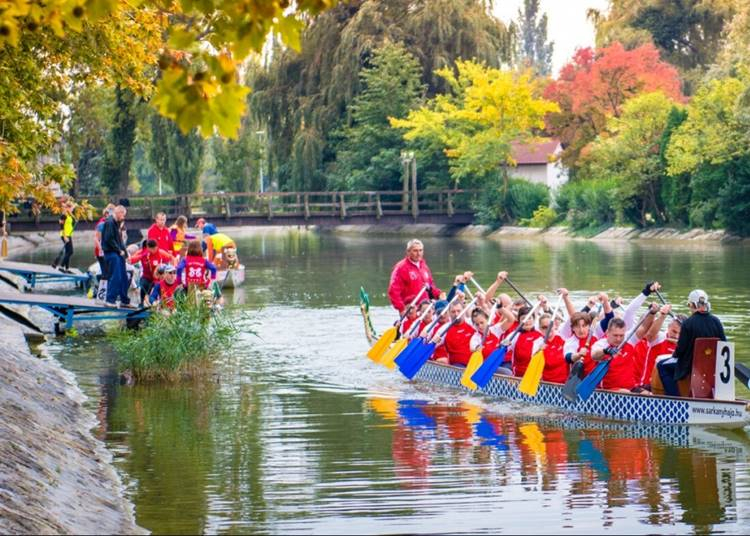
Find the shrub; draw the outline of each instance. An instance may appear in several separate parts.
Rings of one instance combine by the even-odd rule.
[[[176,298],[176,306],[171,314],[154,313],[145,321],[145,325],[139,330],[122,330],[112,335],[113,345],[120,355],[121,369],[130,371],[135,382],[161,380],[174,381],[184,377],[200,376],[210,370],[212,358],[229,346],[238,330],[224,312],[212,312],[204,302],[181,298]]]
[[[532,227],[545,229],[550,227],[557,221],[558,215],[556,211],[552,207],[541,205],[534,212],[531,218],[521,220],[521,225]]]
[[[538,207],[549,205],[550,199],[549,189],[544,185],[530,182],[524,179],[509,179],[506,194],[506,189],[501,178],[497,175],[487,183],[482,194],[475,207],[478,219],[480,223],[492,225],[515,222],[519,220],[531,218]]]
[[[559,213],[565,215],[568,223],[573,229],[578,230],[593,229],[612,224],[622,219],[618,217],[620,210],[617,200],[618,192],[617,180],[611,179],[599,179],[597,180],[574,181],[567,183],[561,187],[556,197],[556,203]]]

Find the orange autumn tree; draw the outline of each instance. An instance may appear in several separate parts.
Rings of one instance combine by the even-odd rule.
[[[684,97],[681,92],[679,75],[675,68],[660,59],[658,50],[651,43],[628,51],[618,42],[608,47],[595,50],[588,48],[578,49],[572,60],[562,68],[557,79],[551,82],[545,90],[544,97],[557,103],[561,111],[547,115],[547,130],[560,139],[565,149],[562,159],[565,165],[575,170],[582,150],[606,128],[608,118],[621,116],[624,103],[630,98],[639,94],[660,91],[675,101],[684,102]]]

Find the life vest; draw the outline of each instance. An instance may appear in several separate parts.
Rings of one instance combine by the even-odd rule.
[[[189,256],[191,255],[185,257],[185,284],[188,285],[195,284],[205,286],[207,278],[206,260],[201,256]]]
[[[174,300],[174,294],[177,289],[180,288],[180,283],[175,279],[174,283],[170,285],[163,280],[159,282],[160,301],[166,308],[173,309],[175,305]]]
[[[170,233],[175,230],[175,236],[173,242],[173,248],[175,252],[179,252],[182,248],[185,242],[185,235],[186,235],[185,231],[173,224],[170,228]]]
[[[225,247],[235,243],[230,237],[225,234],[221,233],[217,233],[210,236],[210,240],[211,240],[214,251],[218,253]]]

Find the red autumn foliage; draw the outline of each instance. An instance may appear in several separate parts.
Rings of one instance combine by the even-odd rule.
[[[578,49],[571,61],[562,68],[558,77],[546,87],[544,97],[558,103],[562,111],[548,115],[547,127],[550,134],[561,139],[564,147],[563,162],[570,167],[575,167],[575,163],[583,148],[589,143],[605,128],[607,118],[612,116],[619,117],[625,101],[638,94],[660,90],[676,101],[681,102],[685,100],[681,92],[678,72],[672,65],[660,60],[658,51],[651,43],[628,51],[618,42],[608,47],[595,50],[588,48]]]

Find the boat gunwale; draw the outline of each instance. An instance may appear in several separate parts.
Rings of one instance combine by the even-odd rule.
[[[604,394],[628,396],[642,398],[651,400],[660,399],[679,402],[701,402],[718,403],[732,405],[741,405],[745,407],[745,412],[748,412],[748,407],[750,400],[742,399],[737,399],[733,401],[716,399],[687,397],[679,397],[666,395],[650,394],[648,395],[623,391],[619,391],[597,388],[594,392],[604,393]],[[452,369],[459,371],[464,370],[464,367],[457,366],[429,360],[426,364]],[[522,379],[518,377],[495,373],[492,378],[511,381],[519,384]],[[553,387],[561,387],[565,384],[546,381],[542,380],[539,385],[544,384]],[[485,395],[489,395],[483,389],[479,388],[475,390],[470,390],[465,388],[462,390]],[[525,400],[509,399],[515,401],[526,402]],[[550,407],[542,404],[536,404],[539,406]],[[533,403],[533,397],[530,397]]]

